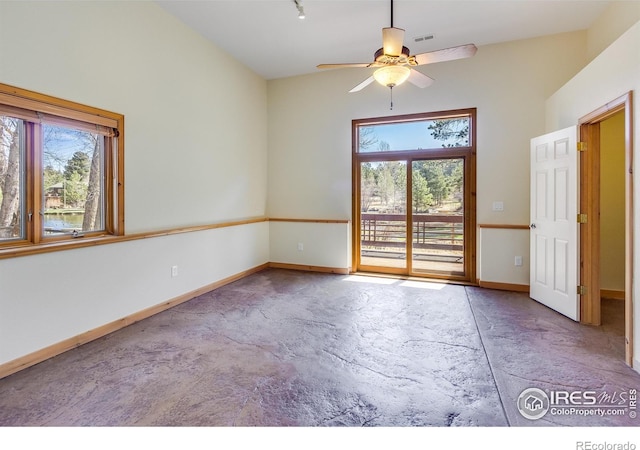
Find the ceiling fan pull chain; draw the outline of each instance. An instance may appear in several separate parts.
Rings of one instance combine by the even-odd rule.
[[[390,86],[390,110],[393,110],[393,86]]]

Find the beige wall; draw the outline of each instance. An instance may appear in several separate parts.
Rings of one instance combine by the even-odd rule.
[[[347,268],[351,266],[349,249],[350,235],[350,223],[312,223],[278,222],[270,222],[269,230],[270,248],[270,262],[329,268]]]
[[[491,263],[486,262],[489,256],[484,257],[485,263],[480,266],[479,279],[484,282],[503,283],[512,285],[529,286],[530,270],[529,258],[530,260],[529,229],[512,229],[480,228],[479,248],[481,255],[490,255]],[[516,255],[522,257],[522,265],[516,267],[515,262]]]
[[[617,39],[640,19],[640,2],[624,0],[622,1],[612,1],[604,12],[591,26],[588,30],[587,37],[587,54],[590,61],[597,56],[607,47]]]
[[[422,71],[437,80],[425,90],[408,84],[394,89],[394,111],[389,110],[389,90],[374,83],[358,93],[349,94],[348,90],[370,75],[370,70],[360,69],[334,70],[303,76],[268,81],[269,129],[269,173],[268,210],[271,217],[322,219],[351,219],[351,122],[355,119],[473,107],[477,107],[477,218],[479,223],[529,225],[529,142],[531,137],[544,133],[544,101],[583,67],[586,61],[586,31],[480,47],[474,58],[420,67]],[[481,271],[497,278],[488,281],[522,283],[521,268],[514,279],[513,257],[504,258],[485,247],[477,254]],[[528,234],[505,232],[501,235],[505,247],[514,249],[514,256],[523,254],[518,248],[528,245]],[[295,249],[296,240],[290,234],[271,238],[271,248]],[[320,247],[317,254],[306,254],[309,260],[327,260],[328,247]],[[493,201],[504,201],[504,212],[492,212]]]
[[[600,126],[601,180],[600,198],[601,202],[600,224],[601,228],[601,289],[624,292],[625,288],[625,136],[624,113],[622,111],[602,122]]]
[[[127,233],[220,222],[266,214],[267,157],[266,82],[151,2],[44,2],[0,1],[0,82],[121,113],[125,115],[125,220]],[[269,259],[268,222],[249,225],[40,255],[0,260],[0,360],[1,364],[264,263]],[[170,266],[179,265],[179,276],[171,279]]]

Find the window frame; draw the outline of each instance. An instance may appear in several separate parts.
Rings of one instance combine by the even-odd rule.
[[[362,270],[366,271],[424,278],[444,279],[452,282],[476,283],[476,245],[477,241],[476,218],[477,137],[476,133],[477,123],[477,108],[471,108],[382,117],[359,119],[352,119],[352,249],[352,266],[355,271]],[[398,269],[383,267],[363,266],[361,262],[361,234],[360,230],[361,220],[360,202],[361,196],[361,163],[377,161],[407,161],[409,169],[413,161],[433,159],[450,159],[459,158],[464,159],[464,184],[464,233],[465,237],[464,274],[451,273],[421,272],[414,271],[409,260],[406,268]],[[469,117],[469,142],[466,146],[439,147],[420,149],[388,150],[359,152],[359,128],[373,125],[444,119],[452,119]],[[407,209],[407,229],[412,231],[413,223]],[[407,169],[407,180],[411,180],[411,171]],[[407,258],[412,254],[407,243]],[[412,199],[408,195],[406,202],[410,206]]]
[[[24,252],[35,253],[50,251],[52,246],[59,250],[86,246],[86,240],[94,241],[124,235],[124,115],[20,88],[0,83],[0,110],[11,116],[22,119],[24,124],[24,173],[22,178],[24,199],[21,203],[25,206],[21,218],[24,229],[23,238],[19,238],[0,241],[0,256],[7,254],[18,256]],[[43,228],[44,195],[42,194],[43,170],[42,128],[44,122],[58,126],[83,127],[90,132],[94,127],[105,140],[103,159],[104,225],[102,230],[84,232],[78,235],[66,234],[55,236],[45,235]]]

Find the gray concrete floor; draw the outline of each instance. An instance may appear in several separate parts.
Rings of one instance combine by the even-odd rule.
[[[0,380],[0,426],[367,426],[371,427],[520,426],[639,426],[640,420],[625,416],[548,415],[535,421],[524,418],[516,408],[517,398],[525,388],[536,387],[545,390],[591,390],[609,395],[640,387],[640,375],[625,365],[621,312],[622,302],[604,302],[607,321],[603,327],[583,327],[529,299],[528,295],[463,286],[362,276],[345,276],[270,269],[247,277],[112,334]]]

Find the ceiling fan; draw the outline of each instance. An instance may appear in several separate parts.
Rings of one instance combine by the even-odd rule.
[[[421,88],[429,86],[435,80],[412,68],[416,66],[471,57],[476,53],[477,48],[474,44],[470,44],[423,53],[415,55],[410,55],[410,50],[403,45],[405,29],[393,27],[393,0],[390,0],[391,14],[391,26],[382,29],[382,38],[383,46],[374,53],[374,62],[368,63],[318,64],[317,69],[349,68],[354,67],[378,68],[373,74],[348,92],[357,92],[375,81],[391,89],[407,81]]]

